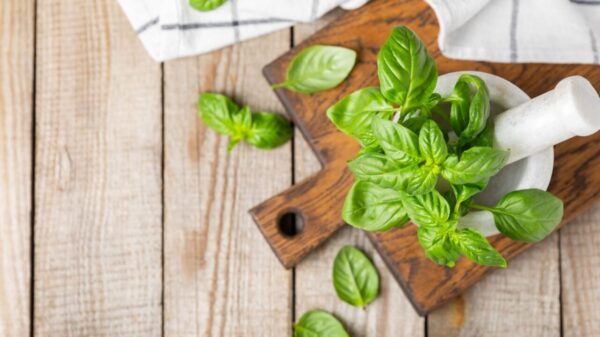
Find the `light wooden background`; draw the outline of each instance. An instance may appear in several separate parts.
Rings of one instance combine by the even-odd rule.
[[[206,129],[197,118],[195,106],[198,94],[207,90],[225,93],[258,110],[284,111],[261,75],[261,67],[338,15],[339,11],[314,24],[302,25],[205,55],[158,64],[149,58],[114,0],[0,0],[0,336],[204,336],[249,336],[274,337],[291,336],[291,324],[307,309],[320,308],[336,313],[354,337],[551,336],[600,336],[600,206],[511,263],[509,270],[496,272],[453,302],[425,318],[418,317],[362,233],[346,228],[291,272],[282,268],[246,212],[251,206],[318,170],[320,166],[298,132],[292,142],[270,153],[242,146],[227,154],[226,139]],[[343,244],[359,245],[373,256],[382,276],[382,294],[366,311],[350,307],[336,299],[330,280],[332,259]]]

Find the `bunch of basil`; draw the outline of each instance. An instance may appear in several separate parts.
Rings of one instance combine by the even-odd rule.
[[[490,178],[497,174],[505,164],[508,157],[508,152],[493,147],[493,126],[490,119],[490,96],[485,82],[474,75],[462,75],[457,82],[451,95],[445,98],[434,92],[438,75],[435,62],[415,33],[406,27],[396,27],[378,54],[378,75],[381,86],[360,89],[339,101],[327,111],[328,116],[339,129],[359,141],[363,147],[357,157],[348,164],[356,179],[345,201],[343,212],[343,219],[352,226],[369,231],[383,231],[405,225],[409,219],[418,225],[418,239],[428,258],[439,264],[453,266],[462,254],[480,265],[506,267],[506,261],[476,229],[460,227],[458,220],[472,209],[483,209],[493,213],[497,229],[512,239],[528,242],[539,241],[552,232],[562,218],[563,206],[561,200],[544,191],[534,189],[515,191],[505,195],[496,206],[478,205],[472,198],[485,188]],[[442,193],[438,191],[440,176],[452,187]]]

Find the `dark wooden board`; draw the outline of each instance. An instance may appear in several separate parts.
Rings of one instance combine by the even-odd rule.
[[[337,130],[327,118],[325,112],[329,106],[356,89],[377,84],[376,57],[378,50],[394,26],[407,25],[421,37],[436,60],[440,74],[461,70],[476,70],[496,74],[516,84],[533,97],[552,89],[562,79],[571,75],[581,75],[589,79],[598,91],[600,87],[600,67],[595,65],[513,64],[450,60],[441,55],[437,45],[438,25],[433,11],[422,0],[389,1],[374,0],[361,9],[349,12],[264,68],[264,73],[269,83],[278,83],[283,81],[287,64],[295,54],[307,46],[315,44],[343,45],[359,52],[359,61],[348,79],[336,89],[311,95],[298,94],[285,89],[278,89],[277,93],[291,117],[302,132],[324,166],[324,170],[250,210],[258,226],[285,267],[292,267],[308,253],[328,238],[344,224],[340,217],[344,198],[353,181],[353,177],[346,167],[346,161],[354,157],[358,151],[358,144]],[[423,315],[464,291],[493,269],[479,266],[462,257],[454,268],[440,267],[427,259],[417,241],[415,225],[409,225],[404,228],[368,235],[418,312]],[[565,215],[563,225],[600,200],[600,133],[589,137],[572,139],[555,147],[555,162],[554,173],[549,190],[565,201]],[[304,230],[293,237],[284,235],[278,228],[279,217],[288,212],[294,212],[303,218]],[[490,240],[508,260],[532,246],[513,241],[498,234]]]

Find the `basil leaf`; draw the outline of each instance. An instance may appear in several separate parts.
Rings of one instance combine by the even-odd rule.
[[[337,295],[341,300],[353,306],[364,307],[374,300],[378,294],[379,290],[379,276],[375,267],[369,258],[361,251],[351,246],[344,246],[337,254],[334,261],[332,278],[334,287]]]
[[[409,179],[406,185],[406,192],[411,195],[417,195],[424,194],[428,193],[434,189],[437,183],[438,178],[438,174],[431,167],[427,166],[421,166],[414,170],[410,176],[408,177]]]
[[[392,188],[401,190],[405,190],[408,182],[413,175],[413,171],[417,166],[406,166],[402,167],[391,161],[385,155],[378,153],[365,153],[358,156],[353,160],[348,163],[348,167],[354,174],[357,179],[364,181],[371,182],[379,186],[386,188]]]
[[[285,87],[294,91],[305,93],[312,93],[333,88],[339,84],[347,77],[354,66],[356,59],[356,52],[350,49],[336,46],[315,45],[304,49],[294,57],[288,66],[287,71],[286,80],[282,83],[271,86],[275,88]]]
[[[473,147],[461,154],[460,161],[456,155],[451,155],[444,161],[441,173],[446,180],[453,184],[466,184],[477,183],[495,175],[502,169],[508,158],[508,151],[485,147]]]
[[[376,139],[372,132],[371,121],[374,116],[378,115],[388,120],[394,112],[381,110],[390,110],[392,107],[385,99],[377,87],[368,87],[356,91],[336,103],[327,110],[327,115],[337,128],[346,134],[354,137],[364,146],[369,146],[376,142]]]
[[[388,100],[401,105],[401,112],[408,112],[425,105],[436,86],[438,73],[435,62],[428,52],[425,46],[412,30],[404,26],[394,28],[391,34],[379,52],[377,62],[380,85],[382,93]]]
[[[294,326],[294,337],[349,337],[342,324],[332,315],[324,311],[318,310],[312,310],[303,314],[299,321]]]
[[[449,219],[450,213],[450,207],[448,203],[442,195],[435,189],[430,192],[422,195],[408,196],[404,197],[403,200],[404,207],[410,219],[420,226],[434,225],[437,224],[444,223]]]
[[[405,119],[401,124],[405,127],[417,134],[421,131],[420,130],[426,121],[430,120],[429,119],[428,117],[420,115],[415,115],[417,116],[412,116]]]
[[[390,189],[386,189],[369,182],[364,182],[359,180],[355,182],[346,197],[342,212],[342,216],[345,222],[354,227],[368,231],[383,231],[395,227],[399,227],[405,224],[408,220],[408,218],[402,202],[400,192]]]
[[[467,83],[475,88],[475,93],[471,99],[469,109],[469,120],[467,125],[463,131],[459,135],[459,145],[463,145],[468,143],[477,137],[483,130],[486,126],[490,111],[490,100],[488,88],[483,80],[476,76],[467,74],[465,74],[460,77],[458,81]]]
[[[440,164],[446,159],[448,152],[443,133],[435,121],[429,120],[423,124],[419,134],[419,147],[421,155],[428,163]]]
[[[453,226],[452,224],[442,223],[440,224],[432,224],[420,226],[417,231],[418,241],[423,248],[427,257],[436,263],[441,265],[445,265],[449,267],[453,267],[461,254],[457,251],[452,243],[448,234],[449,228]]]
[[[490,120],[487,125],[483,131],[475,138],[471,144],[472,146],[477,147],[493,147],[494,143],[494,125]]]
[[[232,151],[233,149],[238,143],[246,138],[252,126],[252,114],[248,106],[244,106],[243,108],[239,110],[231,116],[232,128],[231,137],[227,146],[228,151]]]
[[[189,0],[189,3],[191,7],[197,10],[202,11],[210,11],[215,9],[219,7],[227,1],[228,0]]]
[[[450,124],[456,135],[460,135],[469,123],[469,109],[471,101],[470,93],[471,91],[470,86],[464,81],[458,81],[455,86],[451,95],[448,99],[451,103],[450,114]]]
[[[404,165],[417,164],[421,162],[422,160],[418,147],[418,136],[413,132],[403,126],[393,122],[379,118],[374,118],[372,122],[373,131],[386,155],[399,164]]]
[[[469,228],[467,228],[454,232],[451,236],[451,240],[454,246],[460,253],[476,263],[481,265],[505,268],[507,267],[507,262],[502,256],[487,240],[480,232]]]
[[[215,131],[222,134],[231,135],[235,133],[233,117],[240,109],[231,99],[223,95],[211,93],[202,93],[199,99],[198,106],[200,117],[206,125]]]
[[[289,121],[280,115],[272,113],[262,112],[252,114],[252,125],[250,130],[248,131],[246,141],[250,144],[258,148],[265,149],[269,149],[277,147],[283,144],[289,140],[293,133],[293,128]]]
[[[552,232],[561,221],[563,214],[563,205],[562,201],[548,192],[537,189],[527,189],[525,190],[513,191],[504,196],[494,208],[487,209],[493,212],[496,226],[500,232],[513,239],[528,242],[536,242],[543,239]]]

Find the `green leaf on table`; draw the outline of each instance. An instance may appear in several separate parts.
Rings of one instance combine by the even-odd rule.
[[[204,93],[200,95],[198,106],[200,117],[205,124],[216,132],[227,135],[231,135],[235,133],[235,123],[233,117],[240,110],[239,106],[232,101],[229,97],[223,95],[211,93]]]
[[[211,11],[219,7],[227,1],[228,0],[189,0],[189,3],[191,7],[197,10],[202,11]]]
[[[375,267],[369,258],[361,251],[351,246],[345,246],[336,255],[333,266],[333,283],[337,296],[343,301],[351,305],[363,308],[375,299],[379,291],[379,276]]]
[[[368,87],[360,89],[345,97],[327,110],[327,115],[337,128],[343,132],[355,138],[365,147],[369,147],[376,143],[376,139],[373,134],[371,122],[374,116],[379,116],[385,119],[389,119],[394,112],[388,111],[393,107],[386,100],[377,87]]]
[[[387,158],[384,154],[367,152],[359,155],[355,159],[348,162],[348,166],[358,180],[369,182],[373,183],[381,187],[401,190],[405,190],[408,183],[412,177],[417,165],[407,166],[401,166]]]
[[[539,189],[525,189],[511,192],[504,196],[495,207],[488,209],[493,213],[496,226],[500,232],[512,239],[527,242],[536,242],[542,240],[552,232],[561,221],[563,214],[563,204],[561,200],[550,193]]]
[[[403,205],[401,192],[391,189],[384,188],[372,183],[358,180],[354,184],[348,193],[346,197],[342,211],[342,217],[345,222],[354,227],[367,231],[383,231],[391,228],[403,226],[408,221],[408,217]]]
[[[287,142],[291,137],[293,133],[293,128],[289,121],[280,115],[273,113],[259,112],[252,115],[252,126],[247,135],[246,141],[250,144],[262,149],[269,149],[277,147]]]
[[[486,266],[491,266],[505,268],[507,267],[507,262],[502,256],[487,240],[480,232],[470,228],[465,228],[454,232],[451,236],[451,240],[455,248],[462,254],[478,264]]]
[[[407,128],[391,121],[380,119],[382,118],[374,118],[372,122],[373,131],[379,143],[386,155],[394,161],[401,165],[419,164],[422,160],[419,150],[419,145],[418,136],[413,132]]]
[[[405,26],[394,27],[391,34],[379,52],[377,62],[380,85],[382,93],[389,101],[399,104],[402,112],[410,112],[426,104],[435,89],[438,75],[435,62],[428,52],[426,47],[414,32]]]
[[[294,337],[350,337],[341,323],[331,314],[320,310],[310,310],[312,311],[305,312],[300,319],[294,326]]]
[[[445,160],[448,154],[448,151],[443,132],[439,127],[436,122],[430,119],[423,124],[419,134],[419,147],[421,156],[429,163],[441,164]]]
[[[344,47],[320,45],[314,45],[304,49],[295,56],[287,67],[286,81],[272,86],[276,88],[284,87],[294,91],[305,93],[313,93],[333,88],[340,84],[349,74],[353,68],[356,60],[357,55],[355,51]]]
[[[442,165],[441,175],[448,181],[453,184],[475,184],[480,182],[497,174],[504,166],[508,158],[509,152],[498,149],[486,147],[473,147],[466,151],[459,157],[455,155],[449,155]]]

